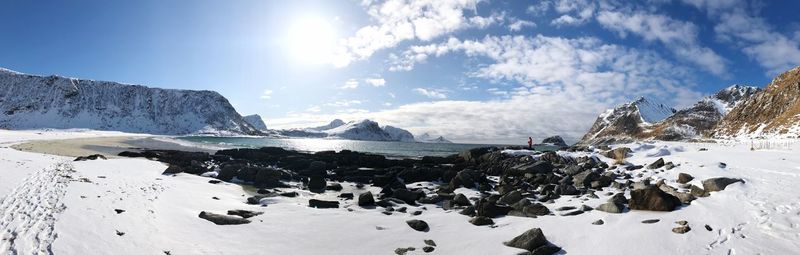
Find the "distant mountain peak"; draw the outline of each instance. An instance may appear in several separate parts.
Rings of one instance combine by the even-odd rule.
[[[263,119],[260,115],[256,114],[251,114],[253,115],[248,115],[243,117],[245,121],[246,121],[250,124],[255,128],[261,131],[265,131],[268,129],[266,125],[263,121]]]

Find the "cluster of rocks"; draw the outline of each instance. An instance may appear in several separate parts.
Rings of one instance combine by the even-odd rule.
[[[367,184],[383,188],[379,193],[363,192],[358,195],[356,203],[363,208],[383,208],[385,213],[406,212],[407,206],[395,210],[395,206],[427,204],[439,206],[445,210],[455,210],[469,217],[469,222],[477,226],[494,225],[493,218],[507,215],[532,218],[550,215],[572,216],[595,210],[611,213],[623,213],[630,210],[672,211],[712,192],[722,190],[728,185],[743,180],[727,178],[714,178],[703,181],[702,188],[688,183],[694,178],[684,173],[677,175],[678,189],[666,184],[665,179],[655,182],[643,177],[643,172],[663,172],[675,168],[675,164],[659,159],[648,165],[616,164],[610,165],[594,156],[564,157],[555,152],[542,152],[533,157],[508,155],[502,152],[503,148],[492,147],[471,149],[449,157],[425,157],[418,159],[390,159],[383,156],[350,151],[306,153],[270,147],[256,149],[239,149],[221,150],[215,153],[154,150],[135,152],[121,152],[119,156],[151,158],[170,164],[163,174],[188,173],[213,177],[221,181],[233,181],[251,184],[265,191],[263,196],[251,198],[254,205],[263,197],[277,195],[290,196],[291,194],[271,193],[265,189],[288,187],[288,181],[300,182],[311,192],[342,191],[342,186],[337,182],[355,182],[360,188]],[[551,210],[545,205],[563,196],[585,199],[599,199],[598,192],[608,187],[616,191],[602,194],[610,197],[607,202],[595,208],[584,205],[579,207],[567,206]],[[601,154],[613,159],[628,158],[632,150],[625,148],[607,149]],[[341,202],[311,199],[308,206],[318,208],[338,208]],[[480,191],[480,197],[469,198],[455,191],[462,187]],[[407,223],[417,231],[426,231],[430,228],[424,221],[414,220]],[[411,187],[406,184],[423,181],[444,183],[442,185]],[[232,219],[207,213],[203,218],[226,222]],[[551,246],[534,254],[548,254],[559,251]],[[541,241],[524,245],[531,253]],[[353,193],[342,193],[339,198],[356,199]],[[589,151],[585,148],[570,147],[569,151]],[[509,245],[517,248],[519,242],[512,240]],[[528,235],[544,235],[534,231]],[[630,189],[630,197],[624,195]],[[243,218],[233,222],[247,220]]]

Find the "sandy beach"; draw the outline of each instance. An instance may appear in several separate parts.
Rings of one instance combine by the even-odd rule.
[[[168,141],[172,138],[162,137],[130,136],[110,136],[108,137],[99,137],[81,138],[50,140],[43,140],[29,141],[13,145],[10,147],[21,151],[41,153],[62,156],[74,157],[83,156],[94,154],[100,154],[110,158],[116,157],[120,152],[125,151],[145,149],[174,150],[214,152],[216,150],[210,149],[183,145]]]

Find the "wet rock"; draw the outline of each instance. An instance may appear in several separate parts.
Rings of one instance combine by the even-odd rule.
[[[247,210],[239,209],[237,210],[229,210],[227,211],[227,215],[232,215],[239,216],[243,218],[250,218],[259,215],[263,214],[264,212],[251,211]]]
[[[429,230],[429,226],[426,222],[422,220],[412,219],[405,222],[411,227],[411,228],[417,231],[426,232],[430,231]]]
[[[522,249],[529,251],[533,251],[540,247],[546,245],[548,241],[542,231],[538,228],[533,228],[516,237],[511,240],[503,243],[507,246]]]
[[[202,211],[199,215],[200,218],[207,220],[215,224],[220,225],[231,225],[246,224],[251,222],[250,220],[246,219],[236,216],[232,216],[212,213],[210,212]]]
[[[309,199],[309,207],[312,207],[320,209],[333,208],[339,208],[339,202],[337,201],[329,201],[313,199]]]
[[[363,207],[366,206],[374,206],[375,204],[375,202],[373,194],[370,192],[366,192],[359,195],[357,203],[358,205]]]
[[[490,225],[494,224],[493,220],[490,218],[483,216],[476,216],[469,220],[470,223],[476,226],[481,226]]]
[[[631,191],[631,197],[629,204],[630,209],[635,210],[664,211],[671,211],[681,205],[681,201],[677,198],[653,186],[651,186],[644,189],[635,190]]]
[[[694,177],[686,173],[679,173],[677,181],[678,183],[685,184],[689,182],[694,179]]]
[[[708,192],[712,192],[724,190],[728,185],[738,182],[740,182],[744,183],[744,180],[736,178],[718,177],[716,178],[712,178],[705,180],[702,182],[704,190]]]

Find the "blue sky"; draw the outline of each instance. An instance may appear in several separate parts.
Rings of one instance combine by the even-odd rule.
[[[0,67],[27,73],[105,80],[167,88],[215,90],[228,98],[241,114],[259,113],[271,128],[314,126],[338,117],[347,120],[366,118],[409,129],[416,134],[427,132],[463,142],[519,143],[527,138],[559,134],[573,141],[585,132],[603,110],[641,95],[651,97],[680,108],[732,84],[766,85],[774,75],[800,64],[800,23],[795,12],[800,4],[793,1],[705,0],[593,1],[487,1],[465,0],[382,1],[54,1],[42,2],[7,0],[0,9]]]

